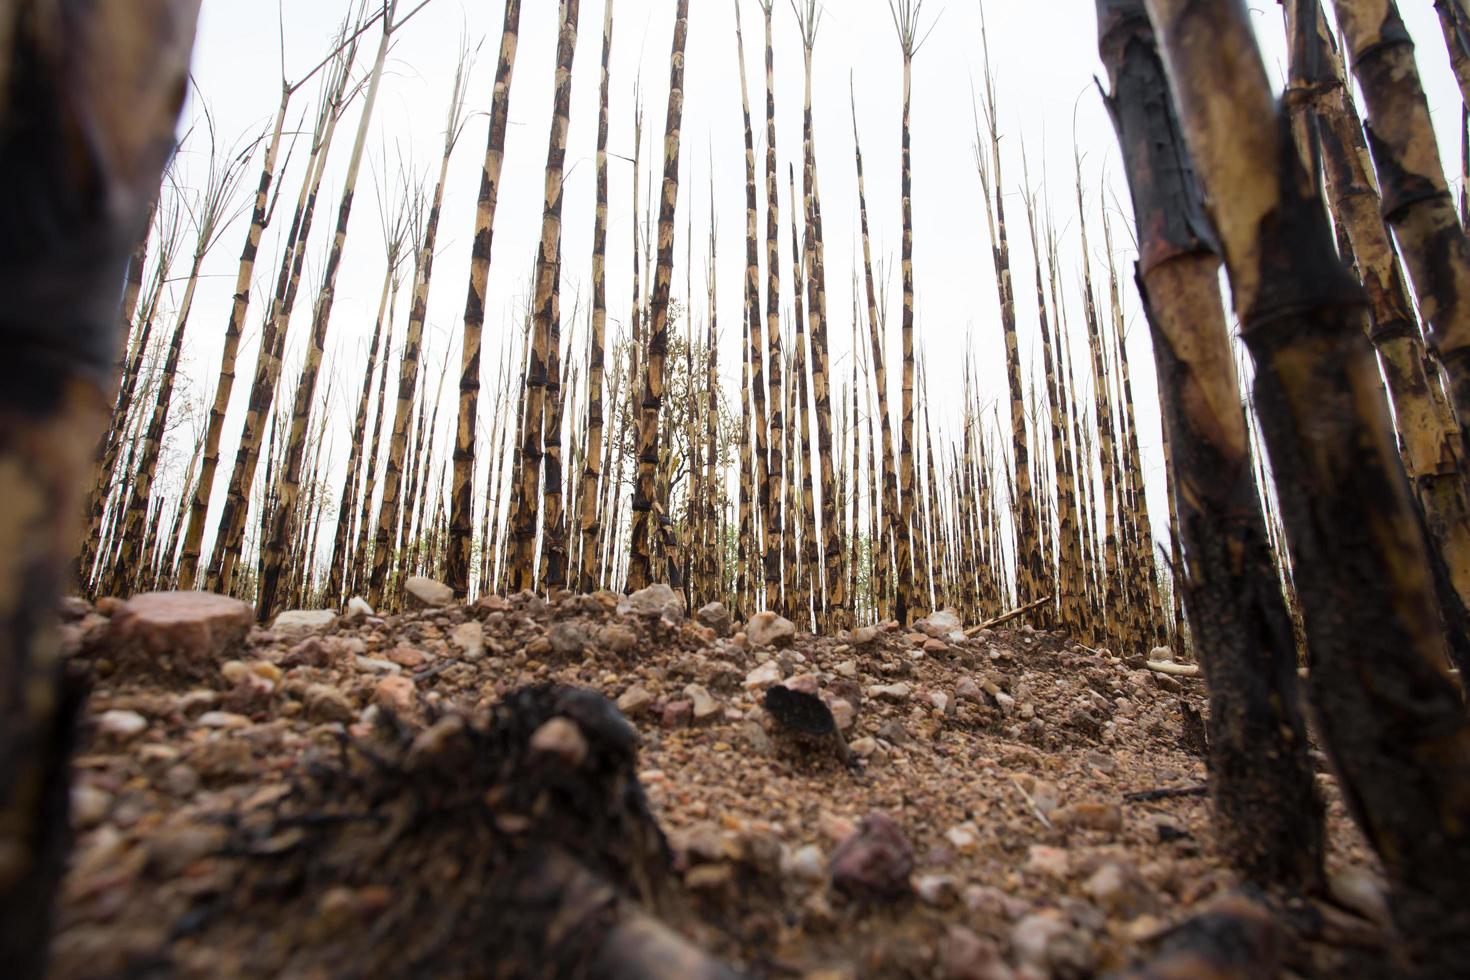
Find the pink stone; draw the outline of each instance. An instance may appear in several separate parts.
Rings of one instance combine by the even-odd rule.
[[[127,601],[112,619],[111,636],[114,643],[129,645],[166,660],[164,664],[182,672],[215,671],[218,662],[246,636],[253,622],[253,609],[245,603],[225,596],[203,592],[157,592],[141,594]]]

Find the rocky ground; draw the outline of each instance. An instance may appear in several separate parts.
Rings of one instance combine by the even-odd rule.
[[[379,619],[358,599],[343,614],[285,613],[268,631],[251,627],[248,607],[195,592],[66,605],[66,648],[93,687],[75,763],[75,843],[54,945],[55,977],[508,976],[462,919],[494,923],[515,896],[487,900],[503,841],[544,831],[575,838],[586,820],[588,865],[627,870],[606,852],[618,833],[595,802],[511,805],[498,789],[497,753],[528,744],[525,773],[601,765],[594,720],[554,717],[514,744],[480,722],[514,691],[556,683],[601,692],[642,737],[631,768],[669,842],[671,925],[743,974],[760,977],[929,977],[988,980],[1104,975],[1149,957],[1176,924],[1228,897],[1237,884],[1213,854],[1202,758],[1185,709],[1205,710],[1199,681],[1149,670],[1142,656],[1119,658],[1028,627],[967,632],[950,613],[937,613],[909,632],[892,623],[831,637],[806,636],[770,613],[738,625],[718,606],[686,618],[682,599],[661,587],[627,598],[608,593],[547,601],[528,595],[456,605],[436,582],[411,582],[418,611]],[[1323,765],[1319,779],[1330,806],[1332,897],[1281,907],[1283,976],[1374,976],[1386,945],[1381,886]],[[453,772],[454,788],[409,777],[428,759]],[[487,732],[449,767],[446,747],[469,732]]]

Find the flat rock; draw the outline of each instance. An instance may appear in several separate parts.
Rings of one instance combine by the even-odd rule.
[[[696,725],[708,724],[716,720],[723,710],[718,701],[702,686],[698,684],[690,684],[685,687],[683,694],[692,702],[692,722]]]
[[[101,713],[96,720],[97,731],[101,735],[122,742],[131,740],[144,732],[148,726],[147,718],[135,711],[114,709]]]
[[[335,624],[338,618],[337,613],[332,610],[291,610],[280,613],[272,623],[272,630],[283,634],[307,632],[326,629]]]
[[[869,688],[867,692],[870,697],[895,703],[904,703],[911,697],[912,690],[908,684],[903,682],[899,682],[891,685],[875,685]]]
[[[234,598],[203,592],[156,592],[138,595],[127,601],[112,618],[109,630],[110,638],[116,646],[139,654],[137,666],[148,670],[151,676],[161,671],[202,679],[215,677],[219,664],[247,636],[254,619],[253,607]],[[121,655],[119,663],[132,659]]]
[[[781,682],[782,678],[782,672],[780,666],[772,661],[757,667],[748,673],[743,683],[744,688],[748,691],[759,692]]]
[[[449,605],[454,599],[453,590],[445,584],[426,577],[414,576],[407,580],[404,587],[407,594],[418,606],[428,608],[437,608]]]

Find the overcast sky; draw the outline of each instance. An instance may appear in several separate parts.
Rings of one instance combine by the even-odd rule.
[[[398,36],[373,123],[367,168],[358,191],[328,344],[327,370],[335,372],[332,460],[340,474],[384,268],[376,189],[378,173],[395,180],[400,156],[431,181],[439,160],[456,56],[464,40],[481,47],[467,87],[470,118],[450,168],[425,343],[431,385],[446,354],[457,364],[473,219],[503,7],[497,0],[434,0]],[[1131,283],[1131,218],[1113,133],[1098,95],[1094,5],[1090,0],[989,0],[984,7],[997,90],[1022,358],[1040,376],[1030,248],[1021,205],[1023,149],[1033,188],[1046,194],[1064,241],[1062,274],[1075,353],[1084,352],[1073,149],[1081,152],[1094,276],[1102,274],[1101,208],[1110,209],[1119,271]],[[935,28],[913,66],[914,242],[919,340],[928,356],[935,425],[954,431],[961,411],[960,380],[965,351],[973,349],[984,393],[1006,414],[1004,354],[981,192],[973,161],[972,99],[983,73],[980,0],[926,0],[923,24]],[[852,79],[863,146],[875,259],[890,269],[890,364],[898,365],[900,54],[886,0],[827,0],[815,54],[815,138],[823,205],[835,398],[850,367],[851,275],[861,264],[849,88]],[[728,391],[736,391],[744,261],[744,158],[733,0],[691,0],[675,277],[675,298],[685,295],[687,209],[693,207],[695,327],[703,330],[711,184],[718,227],[722,370]],[[226,142],[263,132],[278,104],[283,33],[285,76],[294,79],[321,60],[350,0],[284,0],[281,18],[274,3],[204,0],[194,66],[197,90],[184,125],[207,103]],[[494,391],[501,340],[519,330],[540,223],[556,40],[556,0],[525,0],[488,297],[484,356],[486,395]],[[660,166],[674,0],[615,0],[610,152],[632,157],[635,86],[645,107],[644,174]],[[563,312],[588,303],[603,0],[583,0],[576,60],[565,195]],[[211,396],[248,211],[223,236],[208,260],[188,330],[182,371],[195,399]],[[783,309],[791,302],[786,165],[800,164],[803,64],[794,15],[787,0],[776,0],[776,97],[782,184]],[[264,240],[216,488],[223,493],[254,364],[260,326],[306,152],[298,146],[277,217]],[[1459,100],[1431,3],[1404,3],[1449,170],[1458,171]],[[1163,475],[1151,353],[1131,285],[1126,286],[1127,332],[1152,509],[1163,512]],[[622,332],[631,302],[632,165],[612,160],[608,271],[609,334]],[[340,124],[309,255],[309,283],[318,281],[361,101]],[[763,153],[763,20],[756,0],[740,0],[759,155]],[[1280,5],[1256,0],[1252,7],[1273,81],[1285,75]],[[203,164],[198,144],[185,143],[178,166],[182,185],[198,185]],[[304,345],[313,294],[304,292],[291,328],[292,351]],[[452,366],[440,432],[440,456],[447,459],[454,413]],[[292,102],[292,123],[311,107],[318,88],[312,84]],[[377,41],[371,32],[362,47],[367,61]],[[253,188],[259,171],[256,158],[245,183]]]

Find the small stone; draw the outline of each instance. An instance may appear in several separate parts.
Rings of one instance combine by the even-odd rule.
[[[796,630],[794,623],[774,612],[768,610],[754,614],[746,625],[745,631],[749,645],[756,647],[765,647],[782,648],[790,646],[795,636]]]
[[[1003,715],[1008,716],[1012,715],[1015,711],[1016,701],[1011,695],[1003,691],[998,691],[992,695],[997,705],[1000,709]]]
[[[929,703],[941,714],[949,714],[952,706],[952,701],[949,695],[943,692],[931,692],[926,696]]]
[[[667,584],[659,583],[637,591],[628,597],[626,603],[629,611],[636,615],[651,618],[667,618],[674,622],[682,622],[686,613],[686,606],[682,593],[676,592]]]
[[[1165,646],[1157,646],[1151,650],[1150,654],[1148,659],[1152,661],[1170,663],[1174,662],[1174,654],[1172,648]]]
[[[762,691],[781,682],[782,678],[782,672],[780,666],[773,660],[756,668],[748,673],[743,683],[744,688],[748,691],[755,692]]]
[[[950,648],[949,644],[943,640],[932,638],[925,641],[922,648],[925,653],[932,656],[948,654]]]
[[[381,708],[388,709],[400,715],[408,714],[415,706],[416,690],[413,680],[404,676],[397,675],[386,677],[379,681],[374,691],[374,702]]]
[[[251,727],[250,719],[240,714],[223,711],[211,711],[200,715],[196,722],[201,727],[218,729],[235,730]]]
[[[888,899],[903,895],[910,890],[909,876],[914,866],[913,850],[901,827],[892,817],[880,811],[875,811],[864,818],[857,831],[834,850],[830,863],[833,886],[851,896],[868,900]]]
[[[875,642],[879,634],[877,626],[864,626],[853,630],[850,635],[849,641],[853,647],[866,647]]]
[[[690,723],[693,713],[693,702],[688,700],[677,700],[668,703],[664,708],[660,721],[662,727],[666,729],[675,729],[687,727]]]
[[[1019,922],[1012,932],[1011,941],[1012,950],[1021,963],[1048,971],[1054,963],[1056,947],[1064,943],[1073,930],[1060,911],[1049,909],[1027,916]]]
[[[190,766],[180,763],[169,767],[165,774],[165,783],[171,793],[179,797],[189,797],[199,788],[201,781],[198,772]]]
[[[978,827],[972,822],[967,821],[950,828],[944,834],[946,841],[957,851],[962,854],[967,854],[976,850],[981,842]]]
[[[855,661],[848,660],[838,664],[832,668],[834,674],[846,678],[854,678],[857,674],[857,666]]]
[[[955,695],[958,700],[963,700],[975,703],[984,703],[983,691],[977,683],[968,675],[960,679],[955,688]]]
[[[560,622],[553,625],[547,633],[547,639],[553,651],[560,656],[566,658],[580,657],[588,643],[588,638],[585,630],[575,623]]]
[[[942,908],[951,906],[957,903],[959,898],[959,887],[955,877],[947,874],[929,874],[918,877],[914,884],[914,889],[920,900],[929,905]]]
[[[1058,808],[1051,815],[1052,822],[1060,827],[1070,827],[1116,834],[1122,830],[1123,816],[1121,808],[1114,804],[1087,802]]]
[[[1350,868],[1339,874],[1331,875],[1328,882],[1329,892],[1334,900],[1384,928],[1391,928],[1391,918],[1383,884],[1378,878],[1369,872],[1358,868]]]
[[[404,587],[407,594],[418,606],[425,608],[440,608],[448,605],[454,600],[454,592],[449,586],[427,577],[415,576],[407,580]]]
[[[563,717],[555,717],[542,724],[530,738],[530,747],[533,753],[553,757],[569,768],[576,768],[586,759],[589,749],[586,739],[578,725],[570,719]]]
[[[130,741],[148,728],[148,721],[140,714],[133,711],[115,709],[104,712],[98,716],[96,723],[98,733],[119,742]]]
[[[350,722],[355,720],[356,714],[351,704],[341,692],[335,688],[324,684],[314,684],[306,688],[302,699],[309,719],[315,723]]]
[[[703,686],[696,684],[689,684],[684,690],[684,695],[692,702],[692,722],[696,725],[703,725],[715,721],[724,710],[719,703]]]
[[[1002,960],[998,945],[994,940],[981,937],[962,925],[951,923],[939,948],[939,976],[944,980],[1013,980],[1014,973]]]
[[[642,686],[635,684],[624,692],[617,700],[617,708],[628,718],[638,717],[645,713],[654,701],[653,695]]]
[[[415,670],[423,666],[426,660],[425,654],[418,649],[408,646],[401,645],[392,649],[386,656],[389,661],[409,670]]]
[[[358,596],[354,596],[348,600],[345,609],[344,618],[351,622],[376,615],[375,611],[365,598]]]
[[[834,843],[840,844],[857,832],[857,826],[853,821],[846,817],[823,811],[818,816],[818,829],[822,836]]]
[[[827,859],[821,848],[814,844],[808,844],[791,853],[783,862],[782,871],[787,875],[804,881],[819,882],[827,879]]]
[[[1046,875],[1063,881],[1069,877],[1071,868],[1069,851],[1045,845],[1033,845],[1029,848],[1026,867],[1028,871]]]
[[[728,609],[721,602],[712,602],[700,608],[695,614],[695,618],[698,623],[713,630],[718,637],[729,637],[733,623],[732,617]]]
[[[460,650],[460,654],[463,660],[471,662],[478,661],[484,656],[484,633],[482,624],[477,620],[470,620],[455,627],[450,634],[450,642]]]
[[[402,668],[397,664],[390,661],[377,658],[373,658],[359,655],[353,660],[357,670],[364,673],[379,674],[396,674],[401,672]]]
[[[904,703],[911,697],[911,687],[906,683],[900,682],[890,685],[875,685],[869,688],[867,692],[870,697],[895,703]]]
[[[856,713],[852,704],[844,699],[838,698],[830,701],[828,705],[837,728],[844,732],[850,730],[855,723]]]
[[[334,610],[292,610],[280,613],[272,624],[272,631],[285,634],[307,632],[327,629],[336,623],[338,617]]]
[[[597,635],[598,643],[612,653],[621,655],[631,652],[637,645],[637,636],[633,630],[620,624],[610,624],[602,628]]]
[[[74,786],[71,791],[71,817],[73,825],[79,829],[88,829],[101,823],[111,808],[113,800],[112,795],[97,787],[85,783]]]
[[[860,758],[868,758],[878,751],[879,747],[875,739],[870,736],[864,736],[853,741],[850,745],[850,749],[854,755]]]
[[[1130,920],[1150,909],[1152,902],[1146,885],[1132,867],[1113,862],[1104,865],[1091,875],[1083,885],[1083,891],[1104,911],[1110,915]]]

